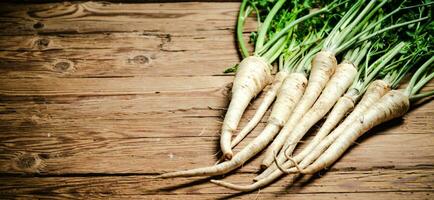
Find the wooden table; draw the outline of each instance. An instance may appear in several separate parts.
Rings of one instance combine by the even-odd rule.
[[[205,178],[152,179],[156,174],[214,164],[218,147],[219,131],[233,75],[223,75],[223,70],[239,61],[234,38],[234,25],[239,5],[237,2],[135,3],[72,2],[68,3],[17,4],[0,3],[0,127],[0,198],[85,198],[201,199],[238,197],[249,199],[257,198],[262,199],[432,199],[434,178],[434,102],[428,102],[417,107],[403,118],[385,124],[368,134],[328,171],[312,177],[304,177],[294,183],[289,175],[259,192],[243,194],[213,185]],[[224,179],[240,183],[249,183],[257,171],[261,155]],[[241,125],[253,114],[258,102],[254,102]],[[253,138],[264,127],[263,122],[241,146]],[[247,31],[253,30],[254,24],[247,25]]]

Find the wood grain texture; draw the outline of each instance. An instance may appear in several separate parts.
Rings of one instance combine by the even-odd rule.
[[[226,68],[234,64],[238,61],[236,48],[227,48],[233,46],[232,33],[218,32],[209,40],[210,34],[187,35],[177,36],[166,34],[124,33],[100,34],[80,34],[48,36],[0,36],[0,40],[4,42],[0,46],[0,55],[3,59],[0,63],[1,71],[10,78],[63,77],[89,77],[129,77],[146,76],[151,77],[160,76],[207,76],[211,75],[218,76]]]
[[[159,195],[146,195],[142,194],[136,195],[124,195],[109,193],[83,194],[79,194],[72,192],[53,195],[54,194],[32,194],[5,196],[3,197],[7,199],[20,199],[39,198],[43,199],[47,198],[52,199],[80,199],[88,197],[95,199],[104,199],[108,198],[113,199],[258,199],[262,200],[275,199],[287,199],[302,200],[306,199],[319,200],[335,200],[340,199],[344,200],[349,199],[359,200],[374,199],[397,199],[420,200],[431,200],[433,194],[430,192],[402,192],[364,193],[360,192],[356,193],[329,193],[307,194],[269,194],[258,193],[238,195],[225,195],[205,194],[193,195],[195,194]]]
[[[5,29],[1,35],[22,35],[38,33],[43,34],[70,33],[79,33],[83,34],[96,33],[131,32],[141,32],[157,34],[177,34],[190,35],[200,33],[233,32],[239,5],[238,3],[203,3],[191,2],[175,4],[166,3],[158,4],[132,4],[85,2],[83,3],[66,3],[22,5],[3,4],[0,10],[3,14],[1,20],[5,22],[0,27]],[[246,25],[246,31],[254,29],[254,24]],[[99,23],[95,27],[95,22]]]
[[[168,195],[183,194],[236,194],[238,193],[221,187],[216,187],[205,179],[197,179],[192,182],[192,179],[180,178],[171,180],[167,179],[154,179],[149,176],[128,175],[126,176],[116,176],[90,177],[86,176],[64,177],[60,177],[6,178],[2,178],[4,182],[7,178],[10,183],[0,185],[0,192],[5,195],[17,193],[34,193],[34,191],[42,190],[46,193],[58,194],[65,193],[65,191],[73,191],[84,195],[96,193],[113,193],[121,195],[128,195],[148,193],[149,194],[164,194]],[[320,178],[317,176],[313,177],[309,176],[299,177],[289,176],[284,178],[264,189],[259,193],[266,194],[307,194],[330,193],[345,193],[370,192],[374,191],[383,192],[407,192],[432,191],[433,179],[430,175],[434,170],[425,170],[372,170],[368,172],[357,171],[355,172],[331,172],[324,175]],[[240,183],[249,183],[248,179],[253,177],[248,174],[238,174],[225,179]],[[96,187],[86,187],[92,185]],[[14,191],[9,190],[14,187]]]
[[[434,178],[434,104],[428,101],[415,107],[404,117],[379,126],[360,139],[342,159],[321,175],[298,177],[287,176],[259,192],[242,194],[209,184],[206,178],[187,178],[160,180],[151,177],[164,172],[215,164],[220,126],[227,105],[233,76],[222,74],[224,69],[239,61],[233,34],[239,2],[131,3],[115,2],[74,2],[26,4],[0,3],[0,124],[0,197],[7,199],[51,198],[62,199],[104,198],[125,199],[213,199],[218,198],[271,199],[432,199]],[[247,184],[257,174],[260,155],[230,175],[216,178]],[[253,114],[260,101],[260,96],[249,108],[241,123],[242,127]],[[265,118],[252,134],[236,148],[237,152],[264,127]],[[255,24],[249,21],[246,32],[254,30]],[[434,83],[430,83],[426,89],[434,89]]]
[[[13,138],[9,140],[5,139],[1,148],[3,153],[0,157],[0,173],[13,173],[34,172],[39,174],[78,173],[131,173],[158,174],[165,172],[215,164],[216,159],[214,155],[218,148],[216,137],[181,137],[114,139],[103,139],[96,136],[88,139],[78,139],[67,136],[59,136],[54,134],[49,136]],[[402,134],[400,135],[380,135],[364,140],[362,144],[356,146],[329,170],[343,171],[368,170],[379,168],[394,169],[415,169],[434,166],[432,161],[434,149],[431,144],[434,140],[434,134]],[[238,172],[246,172],[253,173],[257,172],[262,156],[245,166]]]

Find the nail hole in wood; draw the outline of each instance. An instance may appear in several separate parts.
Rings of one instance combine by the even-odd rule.
[[[33,28],[38,29],[40,29],[44,27],[44,24],[40,22],[38,22],[34,24],[33,27]]]

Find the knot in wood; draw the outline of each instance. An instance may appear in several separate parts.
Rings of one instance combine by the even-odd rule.
[[[45,38],[43,38],[36,40],[36,41],[35,43],[38,48],[42,49],[47,47],[49,43],[49,40]]]
[[[147,57],[143,55],[137,55],[139,56],[135,56],[132,60],[133,63],[142,65],[147,64],[150,62],[150,59]]]
[[[44,24],[42,22],[38,22],[34,24],[33,27],[33,28],[38,29],[40,29],[44,27]]]
[[[71,63],[64,61],[60,61],[62,62],[59,62],[54,65],[54,69],[57,71],[61,72],[68,71],[71,67]]]
[[[36,171],[40,164],[41,164],[41,159],[37,156],[39,155],[26,153],[21,155],[16,159],[15,163],[15,167],[21,170],[28,171]]]

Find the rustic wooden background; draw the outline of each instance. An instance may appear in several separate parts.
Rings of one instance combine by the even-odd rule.
[[[85,2],[33,4],[0,3],[0,198],[89,198],[132,198],[157,199],[188,198],[203,199],[236,197],[254,199],[284,198],[299,199],[433,199],[434,168],[434,102],[419,105],[405,117],[386,124],[369,133],[326,173],[310,177],[304,177],[293,184],[289,175],[265,189],[247,194],[242,194],[210,184],[206,178],[183,178],[163,180],[151,179],[155,175],[165,172],[214,164],[218,147],[219,130],[233,76],[221,74],[224,69],[239,61],[234,40],[234,26],[239,4],[236,2],[128,3]],[[249,183],[257,171],[260,159],[256,159],[226,178],[234,182]],[[245,118],[252,115],[258,103],[253,103]],[[262,123],[246,141],[247,143],[263,127]],[[247,30],[253,30],[253,24],[247,26]]]

